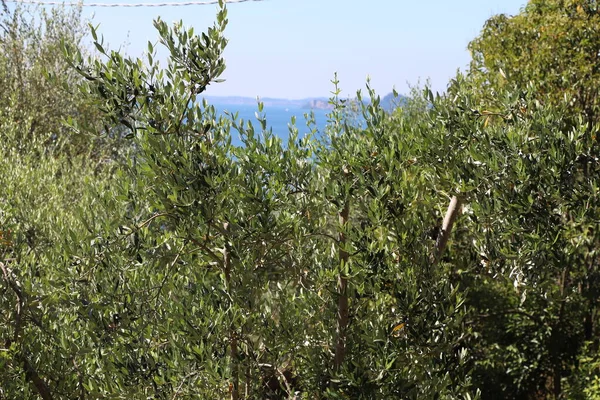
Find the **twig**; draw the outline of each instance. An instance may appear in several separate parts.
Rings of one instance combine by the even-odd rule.
[[[17,306],[14,332],[13,341],[17,341],[20,334],[21,329],[22,313],[25,302],[24,296],[21,290],[15,281],[11,279],[9,271],[1,261],[0,263],[0,268],[3,273],[4,279],[15,294],[17,298]]]
[[[181,247],[173,261],[171,262],[167,268],[167,270],[159,287],[154,300],[157,301],[168,278],[172,269],[178,261],[182,253],[185,246],[185,244],[181,246]]]
[[[186,381],[193,376],[198,374],[198,372],[193,372],[183,377],[183,378],[180,384],[176,389],[175,392],[172,397],[172,400],[174,400],[178,397],[183,386]]]
[[[173,215],[169,213],[159,213],[154,215],[139,225],[136,226],[136,230],[137,228],[138,230],[144,227],[154,220],[155,219],[160,217],[167,216],[172,217]]]
[[[284,373],[281,369],[276,367],[275,369],[277,372],[281,377],[285,386],[288,396],[291,396],[292,394],[292,389]]]
[[[215,261],[220,265],[223,266],[223,260],[215,253],[211,250],[205,245],[199,241],[193,238],[189,238],[190,241],[204,251]]]

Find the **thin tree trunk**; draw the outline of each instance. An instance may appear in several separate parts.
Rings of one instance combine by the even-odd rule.
[[[247,364],[245,368],[245,385],[244,383],[245,388],[244,393],[244,399],[248,399],[252,398],[252,391],[251,389],[252,375],[249,363]]]
[[[563,355],[563,348],[562,344],[565,339],[565,334],[563,330],[566,304],[567,300],[567,294],[569,291],[570,281],[570,265],[568,262],[559,279],[561,299],[561,303],[558,316],[558,319],[552,328],[551,339],[552,346],[550,350],[550,354],[552,362],[553,374],[553,392],[555,399],[561,398],[562,390],[562,377],[563,369],[562,365]]]
[[[238,349],[238,344],[235,330],[233,328],[230,333],[230,347],[231,367],[232,371],[231,394],[231,400],[239,400],[239,367],[238,356],[239,358]]]
[[[18,342],[20,339],[22,328],[22,314],[26,305],[25,294],[22,292],[20,283],[14,281],[11,275],[13,273],[0,261],[0,269],[4,278],[17,297],[17,308],[15,318],[15,323],[13,339],[14,342]],[[26,353],[22,348],[20,358],[23,364],[26,378],[33,384],[36,390],[43,400],[52,400],[53,396],[48,385],[40,376],[34,366],[28,361]],[[6,347],[10,347],[12,341],[9,340]]]
[[[239,361],[238,346],[237,333],[232,323],[229,334],[230,338],[231,380],[230,393],[231,391],[231,400],[239,400]],[[231,295],[231,258],[230,249],[228,244],[229,234],[229,224],[224,222],[223,227],[225,234],[225,238],[226,244],[223,253],[223,264],[228,294]]]
[[[443,221],[442,229],[440,231],[437,238],[431,264],[437,264],[441,258],[444,252],[451,234],[454,223],[461,211],[463,201],[460,196],[453,196],[450,203]]]
[[[338,275],[338,288],[339,294],[337,320],[337,337],[335,350],[334,367],[334,371],[338,372],[344,361],[346,350],[346,338],[349,314],[348,295],[347,290],[348,280],[343,270]],[[345,250],[346,242],[346,236],[342,230],[339,235],[339,259],[342,269],[347,265],[349,258],[349,253]],[[339,216],[339,221],[343,231],[346,227],[349,217],[349,200],[347,200],[342,211]]]
[[[43,400],[52,400],[53,398],[52,394],[47,384],[39,375],[36,370],[27,359],[24,355],[23,357],[23,363],[27,378],[33,383],[38,393]]]

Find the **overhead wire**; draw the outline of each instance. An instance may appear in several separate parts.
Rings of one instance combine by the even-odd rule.
[[[201,1],[171,2],[153,3],[95,3],[54,1],[50,0],[5,0],[8,2],[23,4],[48,5],[80,6],[87,7],[153,7],[184,6],[207,5],[218,4],[219,0]],[[260,2],[265,0],[227,0],[226,4],[250,2]]]

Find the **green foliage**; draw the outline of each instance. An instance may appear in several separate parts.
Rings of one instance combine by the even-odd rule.
[[[473,232],[482,264],[489,275],[479,273],[468,283],[485,282],[471,306],[485,316],[478,323],[491,323],[485,328],[474,376],[485,397],[516,398],[523,396],[580,396],[585,386],[579,378],[587,373],[575,366],[596,345],[598,294],[596,249],[599,238],[594,225],[597,218],[598,102],[594,88],[598,83],[596,58],[599,49],[597,1],[530,1],[520,14],[513,17],[495,16],[487,22],[481,35],[469,45],[473,58],[468,77],[451,85],[450,94],[456,99],[463,93],[460,108],[465,116],[480,123],[470,146],[470,156],[480,170],[489,170],[493,184],[477,181],[477,192],[486,194],[474,203],[481,208],[482,216],[473,208],[479,227]],[[503,302],[496,306],[480,299],[502,293]],[[512,292],[508,289],[511,280],[516,289]],[[593,346],[583,346],[592,339]]]
[[[2,281],[0,299],[1,320],[0,329],[1,346],[0,359],[0,395],[12,398],[35,398],[36,388],[28,383],[32,375],[27,369],[33,370],[44,379],[48,376],[57,377],[50,384],[54,393],[76,393],[79,373],[79,358],[92,351],[81,342],[87,333],[76,323],[81,317],[78,312],[81,308],[80,300],[72,290],[76,277],[73,272],[79,262],[67,249],[100,228],[100,221],[83,226],[81,222],[83,213],[92,211],[99,217],[109,221],[114,210],[107,206],[110,181],[105,174],[95,170],[84,157],[73,157],[69,160],[41,155],[44,150],[41,144],[31,144],[27,153],[3,143],[0,161],[0,229],[2,236],[0,243],[0,261]]]
[[[600,363],[598,357],[598,352],[595,343],[587,342],[578,361],[578,369],[570,380],[570,384],[566,391],[568,397],[575,399],[591,399],[595,400],[600,398]]]
[[[456,163],[460,166],[454,173],[469,201],[468,219],[461,222],[467,234],[462,242],[455,243],[456,257],[471,259],[472,267],[460,273],[463,285],[474,288],[467,302],[474,314],[472,323],[479,339],[472,342],[475,365],[474,382],[485,398],[520,398],[524,396],[558,396],[563,390],[563,382],[571,373],[585,341],[597,336],[596,310],[598,294],[595,248],[600,237],[592,227],[597,219],[598,193],[595,176],[598,172],[596,139],[585,122],[575,126],[550,106],[541,104],[537,99],[535,85],[529,85],[528,89],[497,90],[493,113],[481,109],[477,92],[470,86],[474,83],[460,78],[451,85],[447,97],[434,105],[443,117],[436,120],[447,126],[451,135],[443,140],[454,151],[441,160],[441,166]]]
[[[492,95],[489,91],[513,84],[523,89],[530,83],[535,83],[536,99],[555,107],[559,106],[566,117],[573,118],[575,122],[581,117],[587,122],[596,124],[599,120],[599,98],[595,89],[600,81],[600,73],[597,68],[600,51],[600,16],[597,0],[531,0],[524,8],[521,13],[513,17],[498,15],[487,21],[480,36],[470,43],[469,48],[473,57],[470,73],[472,77],[482,84],[483,92]]]
[[[215,25],[199,35],[179,24],[170,27],[159,19],[155,23],[162,45],[169,51],[165,65],[159,65],[153,44],[141,60],[106,49],[95,28],[90,31],[100,58],[87,57],[75,40],[60,40],[68,63],[78,74],[67,81],[79,85],[71,106],[94,105],[102,115],[51,113],[47,132],[60,132],[59,119],[68,119],[72,129],[104,140],[128,138],[130,144],[110,164],[90,165],[82,142],[64,140],[58,152],[49,152],[47,139],[24,144],[22,118],[35,118],[34,112],[8,95],[4,97],[6,114],[0,160],[0,395],[12,398],[268,398],[339,399],[362,398],[456,399],[593,398],[598,397],[598,270],[597,261],[599,207],[597,125],[584,104],[565,103],[559,98],[581,99],[563,81],[582,82],[589,76],[585,62],[575,68],[547,42],[538,39],[539,50],[522,59],[515,43],[537,24],[564,29],[564,11],[574,7],[575,32],[586,29],[581,19],[593,3],[532,1],[517,18],[493,18],[472,46],[475,51],[472,71],[455,77],[444,96],[417,90],[390,115],[367,83],[368,102],[341,100],[336,78],[327,131],[300,136],[293,122],[287,140],[272,134],[259,102],[256,123],[217,116],[214,108],[196,98],[223,74],[227,11],[221,1]],[[450,202],[462,206],[450,233],[441,222]],[[58,78],[38,69],[27,79],[54,86]],[[553,54],[558,69],[546,71],[543,66]],[[232,135],[239,135],[241,146],[232,145]],[[440,238],[452,233],[448,246]]]

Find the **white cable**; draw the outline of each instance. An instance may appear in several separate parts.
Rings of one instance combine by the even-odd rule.
[[[218,4],[219,0],[203,1],[173,2],[159,3],[89,3],[79,2],[77,3],[71,2],[49,1],[41,0],[40,1],[34,0],[5,0],[9,2],[25,4],[46,5],[84,6],[87,7],[156,7],[179,6],[207,5]],[[265,1],[263,0],[227,0],[226,3],[233,3],[254,2]]]

